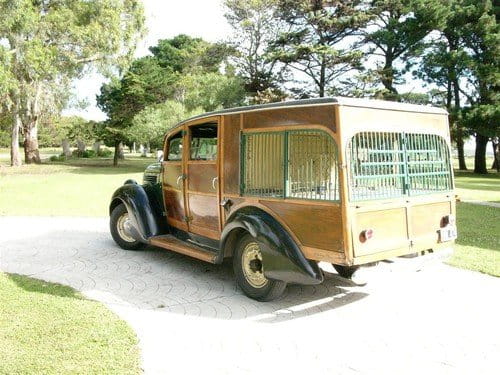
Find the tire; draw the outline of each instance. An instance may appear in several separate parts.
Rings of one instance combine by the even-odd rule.
[[[267,279],[263,274],[263,270],[262,257],[259,244],[251,235],[247,233],[239,241],[233,255],[233,267],[237,284],[248,297],[260,301],[271,301],[281,296],[286,288],[286,283],[282,281]]]
[[[110,216],[110,231],[112,236],[114,240],[122,249],[127,250],[139,250],[145,247],[145,244],[139,241],[134,239],[130,236],[124,231],[124,226],[128,218],[128,212],[124,204],[122,203],[114,208]]]
[[[339,275],[347,279],[351,279],[354,274],[360,267],[358,266],[347,266],[332,264],[332,265]]]

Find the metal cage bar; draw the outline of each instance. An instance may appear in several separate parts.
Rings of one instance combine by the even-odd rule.
[[[338,153],[337,146],[332,137],[325,132],[318,130],[292,130],[280,132],[256,132],[242,134],[241,175],[242,182],[241,187],[242,195],[316,200],[339,201],[339,186]]]
[[[449,150],[448,145],[443,137],[433,134],[425,134],[378,132],[363,132],[355,135],[351,140],[347,149],[350,172],[349,191],[350,199],[354,201],[390,198],[427,194],[442,191],[448,191],[452,189],[452,179]]]

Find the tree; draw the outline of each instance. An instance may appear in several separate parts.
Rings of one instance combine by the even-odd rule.
[[[361,69],[360,63],[362,55],[361,51],[353,49],[348,45],[349,37],[353,36],[356,30],[363,26],[367,20],[366,13],[362,10],[362,0],[352,0],[340,2],[336,2],[301,0],[281,0],[279,4],[278,16],[286,22],[288,30],[282,33],[271,45],[269,53],[272,60],[279,61],[306,76],[312,81],[315,93],[321,97],[325,95],[327,89],[335,85],[340,77],[353,70]]]
[[[486,149],[489,139],[500,135],[500,29],[497,21],[498,9],[494,7],[491,0],[476,1],[472,0],[461,0],[462,5],[466,10],[467,23],[464,28],[464,44],[470,55],[470,63],[469,67],[472,73],[468,80],[471,90],[463,92],[472,106],[464,113],[464,120],[475,133],[476,145],[474,164],[474,173],[487,174],[486,157]]]
[[[40,162],[38,150],[38,124],[47,102],[56,103],[61,91],[67,92],[72,79],[80,77],[91,67],[107,73],[111,65],[124,66],[130,57],[143,29],[144,18],[142,5],[139,0],[47,0],[43,1],[23,0],[0,0],[0,34],[1,46],[0,57],[4,65],[0,71],[0,88],[8,81],[7,110],[12,113],[11,165],[20,165],[18,141],[20,128],[24,136],[25,159],[27,163]]]
[[[465,11],[460,0],[451,0],[443,4],[446,10],[446,15],[439,29],[439,37],[430,43],[422,59],[422,63],[414,73],[418,77],[436,86],[445,92],[445,105],[450,115],[450,126],[452,139],[456,142],[459,162],[459,170],[467,170],[464,149],[464,138],[470,135],[469,131],[464,128],[462,117],[462,95],[464,79],[472,73],[468,67],[470,58],[463,43],[463,29],[467,22],[464,16]]]
[[[186,110],[185,106],[178,102],[170,100],[163,103],[148,106],[134,116],[131,127],[127,129],[126,134],[128,138],[149,146],[158,148],[162,146],[163,136],[167,131],[179,122],[200,112],[196,111],[190,112]]]
[[[198,109],[208,112],[218,109],[243,105],[245,97],[245,92],[243,83],[239,77],[223,75],[219,73],[207,73],[203,74],[190,74],[182,77],[177,86],[177,92],[178,98],[186,107],[190,111]]]
[[[233,31],[229,44],[234,48],[235,52],[233,59],[237,72],[243,79],[245,91],[249,94],[251,103],[256,103],[262,101],[270,101],[263,98],[264,93],[267,93],[266,97],[270,97],[280,101],[285,96],[280,88],[285,72],[277,69],[277,61],[267,59],[266,52],[272,42],[278,38],[282,22],[275,14],[279,0],[226,0],[224,4],[225,8],[225,16]]]
[[[237,100],[237,91],[234,86],[239,85],[235,79],[218,73],[227,56],[227,49],[222,45],[209,43],[199,38],[194,38],[184,35],[179,35],[171,39],[160,40],[157,46],[150,47],[153,56],[140,58],[132,62],[129,70],[124,72],[121,77],[116,77],[101,87],[101,91],[97,98],[97,105],[108,115],[108,119],[103,125],[100,134],[107,144],[112,144],[115,148],[114,166],[118,164],[117,156],[120,145],[131,140],[129,130],[133,125],[133,118],[148,106],[163,103],[168,100],[176,100],[183,103],[189,104],[189,110],[200,106],[207,110],[211,110]],[[204,89],[198,81],[202,81],[208,86]],[[197,77],[195,82],[189,77]],[[204,101],[201,105],[196,101]]]
[[[444,9],[437,0],[372,0],[368,2],[371,19],[367,27],[360,32],[363,38],[360,42],[368,47],[366,55],[373,58],[377,66],[375,73],[385,89],[384,99],[398,100],[398,93],[395,85],[402,82],[402,76],[405,70],[412,62],[412,57],[416,54],[418,55],[423,45],[423,40],[430,32],[436,28],[438,20],[444,17]]]

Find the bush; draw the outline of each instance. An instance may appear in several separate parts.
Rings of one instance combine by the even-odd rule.
[[[55,162],[62,162],[66,161],[66,156],[63,154],[59,155],[52,155],[49,159],[50,161]]]
[[[98,157],[109,157],[114,153],[111,150],[107,149],[100,149],[98,153],[97,154]]]
[[[96,156],[96,155],[95,151],[91,150],[80,151],[77,149],[72,152],[72,156],[74,157],[81,158],[92,158]]]

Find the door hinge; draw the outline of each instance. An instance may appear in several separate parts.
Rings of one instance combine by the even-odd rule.
[[[194,219],[190,216],[184,216],[184,218],[183,218],[186,223],[188,223]]]
[[[163,211],[162,214],[163,217],[166,217],[167,216],[167,212],[165,211]]]

